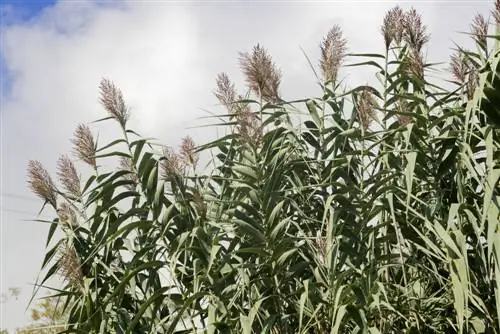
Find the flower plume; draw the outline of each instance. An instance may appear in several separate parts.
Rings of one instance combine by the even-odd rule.
[[[272,60],[266,49],[257,44],[253,49],[251,54],[247,53],[240,53],[240,57],[239,62],[249,88],[266,102],[275,102],[279,101],[279,87],[281,80],[281,73]]]
[[[59,270],[60,275],[72,286],[76,288],[79,287],[83,287],[83,282],[84,278],[81,266],[81,262],[79,256],[73,246],[65,245],[60,248],[60,256],[58,264]]]
[[[183,160],[172,148],[168,147],[164,147],[163,152],[163,159],[161,162],[162,172],[162,176],[164,180],[169,181],[173,181],[177,178],[181,176],[184,172],[185,164]]]
[[[471,26],[471,31],[477,41],[486,46],[487,40],[488,26],[488,22],[482,14],[477,14],[474,18],[472,23]]]
[[[471,60],[466,55],[461,49],[456,52],[450,58],[450,68],[453,78],[459,83],[466,86],[467,94],[470,99],[471,98],[479,82],[478,70]]]
[[[407,69],[407,73],[414,76],[419,78],[423,78],[424,74],[424,61],[423,56],[421,52],[415,53],[417,52],[411,52],[406,61]]]
[[[73,140],[75,155],[83,161],[96,169],[96,161],[95,157],[97,148],[94,138],[88,126],[80,124],[75,131]]]
[[[233,103],[235,102],[237,94],[234,83],[232,83],[226,73],[218,73],[216,80],[216,88],[214,94],[221,104],[224,105],[231,113],[233,110]]]
[[[61,182],[68,193],[72,195],[77,198],[81,197],[80,179],[78,175],[75,167],[73,163],[66,154],[59,158],[58,163],[58,169],[57,173]]]
[[[405,100],[400,100],[396,105],[397,110],[398,112],[396,118],[397,116],[397,122],[402,126],[406,126],[411,120],[409,116],[401,114],[399,113],[408,112],[409,110],[409,105],[407,101]]]
[[[59,221],[64,224],[69,226],[73,226],[74,227],[78,225],[75,211],[73,210],[67,202],[64,202],[60,204],[58,210],[57,208],[57,213],[59,217]]]
[[[429,41],[430,36],[427,32],[427,27],[422,23],[422,19],[420,14],[413,8],[406,13],[403,21],[404,29],[404,38],[413,51],[414,54],[418,54],[422,51],[422,47]]]
[[[134,170],[133,163],[132,159],[127,157],[121,157],[120,160],[120,170],[125,171],[131,172],[123,176],[123,179],[133,182],[131,184],[127,184],[125,187],[130,190],[134,190],[139,182],[139,178]]]
[[[403,10],[398,5],[388,11],[385,16],[381,29],[385,42],[386,47],[388,50],[392,42],[394,42],[398,45],[400,44],[403,36],[404,14]]]
[[[180,154],[182,158],[184,161],[184,163],[190,165],[195,168],[198,162],[198,155],[195,151],[195,144],[193,140],[190,136],[185,136],[182,140],[180,147]]]
[[[358,102],[357,109],[359,120],[361,124],[365,130],[369,127],[371,123],[375,118],[375,111],[378,106],[374,96],[368,88],[364,88],[361,92],[359,96]]]
[[[234,85],[225,73],[222,73],[217,76],[215,95],[221,104],[225,105],[231,116],[236,118],[238,132],[247,142],[251,142],[255,144],[259,142],[262,136],[262,129],[260,120],[258,118],[251,110],[248,103],[238,102],[244,99],[241,95],[237,95]]]
[[[500,24],[500,0],[496,0],[495,3],[495,7],[493,11],[492,10],[492,14],[494,18],[496,23],[499,24]]]
[[[122,93],[114,84],[114,83],[107,79],[103,79],[100,84],[100,101],[110,116],[117,120],[124,129],[126,123],[129,118],[129,111],[124,101]]]
[[[51,204],[54,209],[58,208],[57,207],[57,197],[55,187],[52,179],[47,171],[39,161],[34,160],[30,160],[28,166],[28,183],[31,190],[35,194],[47,203]]]
[[[334,25],[324,38],[320,46],[321,50],[321,55],[320,64],[324,79],[327,82],[335,82],[347,49],[347,40],[343,36],[342,31],[339,25]]]

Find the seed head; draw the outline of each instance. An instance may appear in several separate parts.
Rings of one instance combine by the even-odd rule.
[[[124,129],[126,124],[126,123],[129,118],[129,111],[125,104],[122,93],[112,82],[106,79],[103,79],[100,84],[100,101],[110,116],[117,120]]]
[[[237,128],[238,132],[246,142],[252,143],[253,145],[257,145],[261,141],[263,134],[262,123],[255,113],[253,112],[248,107],[239,111],[237,118]]]
[[[252,49],[252,54],[246,53],[240,53],[240,58],[239,60],[241,68],[246,78],[246,81],[249,87],[256,95],[261,96],[264,101],[269,102],[275,102],[279,101],[279,87],[281,80],[281,73],[272,60],[271,56],[268,53],[263,47],[258,44]]]
[[[455,80],[457,80],[461,85],[465,84],[466,89],[468,97],[471,99],[476,87],[479,83],[479,79],[478,70],[476,66],[466,55],[463,51],[459,50],[451,56],[451,64],[450,69]]]
[[[470,100],[473,96],[475,91],[479,84],[479,72],[477,68],[473,67],[472,66],[469,72],[469,75],[467,83],[466,82],[467,95]]]
[[[454,78],[459,82],[463,84],[464,83],[465,83],[469,68],[466,60],[461,52],[456,52],[455,54],[451,55],[450,60],[450,69]]]
[[[169,147],[165,147],[163,150],[163,154],[164,158],[161,162],[162,172],[162,176],[164,180],[169,181],[173,181],[177,178],[183,175],[185,167],[185,164],[183,160],[173,149]]]
[[[215,92],[215,95],[223,105],[225,105],[232,117],[236,117],[237,127],[237,131],[245,140],[257,144],[262,136],[262,131],[261,122],[251,110],[248,103],[238,102],[243,100],[243,96],[237,94],[236,90],[226,74],[223,73],[218,75],[217,80],[217,88]]]
[[[59,217],[59,221],[64,224],[70,226],[77,226],[77,219],[75,211],[73,210],[67,202],[64,202],[60,204],[58,210],[57,208],[57,213]]]
[[[340,26],[334,25],[324,38],[320,46],[321,50],[321,55],[320,64],[325,82],[335,82],[337,78],[338,72],[345,56],[347,41],[343,36]]]
[[[359,120],[364,129],[368,129],[371,123],[375,118],[375,111],[378,106],[377,102],[376,102],[375,98],[370,90],[365,87],[361,92],[359,96],[358,102],[357,109]]]
[[[237,94],[236,91],[235,86],[230,80],[226,73],[221,73],[217,75],[216,84],[216,89],[214,92],[214,94],[221,104],[227,108],[230,113],[233,113],[234,108],[232,104],[235,102]]]
[[[190,136],[185,136],[182,140],[180,147],[180,154],[185,164],[190,165],[195,168],[197,164],[199,159],[198,155],[195,151],[195,144],[193,140]]]
[[[469,58],[468,59],[462,50],[457,50],[450,58],[450,69],[452,74],[455,79],[462,84],[467,81],[467,74],[468,76],[475,66],[471,62]]]
[[[474,18],[472,23],[471,26],[471,32],[479,43],[486,45],[487,41],[488,26],[488,22],[482,14],[477,14]]]
[[[139,179],[137,175],[134,171],[132,158],[122,157],[120,159],[120,170],[126,171],[130,172],[130,173],[123,176],[123,179],[134,182],[132,183],[134,184],[127,184],[125,187],[130,190],[134,190],[139,182]]]
[[[230,114],[232,114],[231,117],[235,117],[240,113],[244,113],[250,109],[247,103],[240,102],[238,101],[244,100],[242,96],[237,94],[234,83],[232,83],[226,73],[221,73],[217,76],[216,83],[216,89],[214,92],[214,94],[221,104],[225,106]]]
[[[97,148],[94,138],[88,126],[80,124],[75,131],[72,141],[74,145],[75,155],[83,161],[96,169],[96,161],[95,157]]]
[[[494,18],[496,23],[499,24],[500,24],[500,0],[496,0],[495,3],[495,8],[492,12]]]
[[[402,126],[406,126],[410,121],[411,120],[409,116],[405,115],[398,114],[397,117],[397,122]],[[408,112],[408,108],[409,106],[407,101],[405,100],[400,100],[397,104],[398,111],[401,113],[402,112]]]
[[[424,74],[424,64],[423,57],[421,52],[417,53],[412,51],[408,57],[406,61],[407,71],[408,74],[419,78],[423,78]]]
[[[404,29],[404,39],[412,49],[414,54],[420,54],[422,48],[429,40],[430,36],[427,32],[427,27],[422,23],[422,19],[420,14],[413,8],[406,13],[403,21]]]
[[[203,196],[200,191],[196,188],[194,188],[192,194],[192,200],[196,208],[196,210],[198,214],[202,219],[206,219],[207,213],[207,205],[204,201]]]
[[[39,161],[34,160],[30,160],[28,164],[28,183],[31,190],[35,194],[47,203],[51,204],[55,210],[57,206],[57,197],[54,184],[51,177],[47,171]]]
[[[74,247],[66,244],[61,246],[60,251],[60,256],[58,264],[59,270],[60,275],[72,286],[76,288],[82,288],[84,284],[84,276],[82,271],[80,258],[76,251]]]
[[[321,262],[325,262],[327,258],[328,248],[327,238],[324,236],[322,236],[320,231],[318,230],[314,239],[313,240],[314,245],[318,251],[318,255],[319,259]]]
[[[383,24],[381,28],[387,50],[393,41],[398,45],[401,43],[402,38],[403,34],[404,18],[404,12],[398,5],[387,12],[384,18]]]
[[[75,167],[73,163],[67,155],[62,155],[58,161],[58,169],[57,173],[61,182],[68,193],[72,195],[77,198],[81,197],[80,179],[78,175]]]

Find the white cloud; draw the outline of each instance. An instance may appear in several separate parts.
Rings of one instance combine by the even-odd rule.
[[[383,47],[379,29],[384,12],[397,1],[391,1],[299,2],[191,2],[127,1],[115,6],[103,6],[94,1],[61,1],[32,20],[3,28],[1,50],[7,67],[14,75],[11,95],[2,98],[1,113],[2,158],[1,192],[14,193],[30,196],[26,189],[25,170],[28,159],[38,159],[53,171],[58,155],[71,150],[69,139],[76,125],[103,117],[104,113],[98,102],[98,85],[102,77],[111,78],[121,89],[132,110],[131,126],[146,136],[154,136],[167,144],[176,145],[182,136],[189,133],[202,140],[215,135],[211,129],[188,130],[187,126],[200,124],[196,119],[207,114],[201,109],[216,110],[212,91],[216,74],[222,71],[229,72],[242,89],[242,76],[238,73],[237,57],[239,51],[247,51],[258,42],[267,47],[284,74],[282,88],[284,96],[291,99],[319,94],[314,77],[300,49],[304,49],[314,62],[317,58],[319,41],[334,23],[340,24],[348,37],[350,52],[381,52]],[[33,281],[42,260],[46,226],[38,224],[19,221],[20,215],[1,210],[2,242],[2,291],[11,286],[23,286],[22,300],[3,310],[3,326],[11,328],[22,324],[25,319],[23,312],[30,291],[27,283]],[[490,4],[472,1],[460,7],[447,2],[423,3],[420,8],[432,34],[430,58],[446,61],[454,31],[467,29],[474,10],[487,11]],[[2,202],[2,207],[36,213],[36,203],[6,197]],[[112,124],[97,127],[102,141],[114,137],[116,127]],[[343,72],[358,83],[365,83],[364,72]]]

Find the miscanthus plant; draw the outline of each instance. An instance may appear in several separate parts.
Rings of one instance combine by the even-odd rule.
[[[240,95],[226,73],[218,75],[214,95],[228,112],[217,116],[227,133],[213,142],[197,145],[187,136],[179,148],[159,148],[129,128],[129,111],[118,87],[104,79],[100,87],[102,105],[123,135],[111,143],[99,146],[87,125],[78,126],[73,140],[77,157],[89,166],[93,176],[81,181],[69,156],[59,159],[57,184],[39,162],[31,161],[28,169],[30,188],[59,214],[51,223],[40,286],[59,272],[67,284],[54,293],[64,299],[68,314],[67,333],[171,333],[175,332],[314,333],[500,333],[500,150],[500,4],[498,0],[491,19],[497,29],[490,36],[488,19],[478,15],[472,24],[471,36],[478,50],[458,49],[451,59],[450,73],[437,80],[435,65],[427,64],[423,55],[429,35],[418,12],[395,7],[386,14],[381,29],[385,43],[385,54],[348,54],[341,28],[335,25],[322,40],[319,65],[320,97],[287,103],[280,97],[281,73],[262,45],[238,57],[249,91]],[[369,66],[376,71],[377,84],[347,89],[338,78],[341,66]],[[212,155],[208,174],[199,168],[199,154],[205,152]],[[116,169],[105,169],[100,162],[113,157],[121,159]]]

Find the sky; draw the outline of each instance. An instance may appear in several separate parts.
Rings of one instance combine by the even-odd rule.
[[[26,167],[30,159],[40,160],[55,177],[57,157],[71,151],[70,137],[79,122],[90,122],[106,115],[98,101],[98,85],[102,78],[109,78],[121,89],[132,114],[130,125],[146,137],[154,137],[166,145],[177,146],[182,137],[189,134],[199,143],[217,136],[215,129],[199,127],[207,122],[200,119],[220,110],[212,93],[217,73],[226,71],[241,91],[245,90],[243,78],[238,68],[238,52],[250,50],[257,42],[266,47],[283,73],[281,91],[285,100],[317,96],[321,93],[303,52],[317,65],[321,39],[335,23],[341,26],[348,41],[349,51],[359,53],[382,53],[384,48],[380,28],[384,13],[398,3],[406,9],[413,5],[421,14],[431,34],[427,55],[428,62],[444,62],[440,67],[444,70],[455,42],[463,43],[467,38],[459,33],[468,30],[475,13],[489,14],[493,1],[423,1],[332,1],[270,1],[242,0],[238,1],[82,0],[37,1],[32,0],[0,0],[1,23],[0,64],[1,77],[0,138],[0,293],[7,292],[8,287],[21,287],[21,295],[0,305],[0,328],[13,329],[27,323],[30,314],[25,309],[43,257],[48,225],[30,220],[35,218],[42,204],[27,190]],[[340,75],[352,85],[366,83],[370,80],[367,72],[343,69]],[[115,125],[90,126],[99,136],[99,143],[105,143],[118,133]],[[77,166],[84,174],[86,167],[78,162]],[[51,216],[42,212],[41,217]]]

